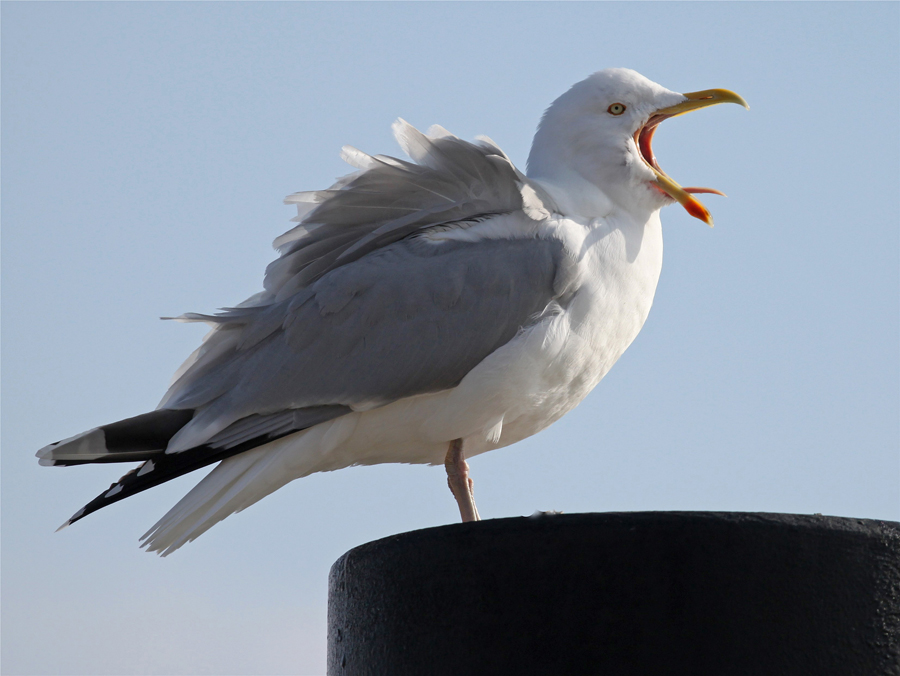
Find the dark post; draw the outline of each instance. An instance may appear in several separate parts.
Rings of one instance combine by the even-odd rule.
[[[398,535],[357,547],[340,558],[331,569],[328,630],[328,673],[332,675],[459,676],[514,674],[636,676],[688,675],[693,676],[887,676],[900,674],[900,523],[873,520],[784,514],[651,512],[535,516],[451,525]]]

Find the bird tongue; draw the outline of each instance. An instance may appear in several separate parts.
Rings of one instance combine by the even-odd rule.
[[[702,193],[719,195],[720,196],[727,197],[727,195],[721,191],[714,189],[703,187],[683,187],[684,192],[695,194],[699,194]]]
[[[705,206],[690,195],[701,193],[725,196],[722,192],[714,189],[702,187],[681,187],[664,172],[659,165],[652,150],[652,139],[658,124],[673,115],[659,114],[653,116],[635,135],[635,139],[642,157],[657,175],[656,187],[680,203],[690,215],[703,221],[712,226],[712,218]]]

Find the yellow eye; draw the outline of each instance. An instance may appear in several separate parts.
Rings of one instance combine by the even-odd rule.
[[[618,116],[624,113],[626,109],[626,106],[620,103],[613,103],[608,107],[608,111],[610,114]]]

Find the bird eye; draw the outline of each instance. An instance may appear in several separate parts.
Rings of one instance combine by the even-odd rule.
[[[618,116],[624,113],[626,109],[626,106],[620,103],[613,103],[608,107],[608,111],[610,114]]]

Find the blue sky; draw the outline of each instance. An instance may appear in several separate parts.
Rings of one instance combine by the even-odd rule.
[[[389,534],[448,523],[459,518],[440,468],[393,466],[348,469],[298,481],[217,527],[164,561],[137,549],[137,538],[200,478],[200,472],[119,503],[56,535],[53,529],[122,473],[118,467],[39,468],[32,453],[45,444],[155,407],[175,369],[201,339],[203,327],[161,322],[157,317],[230,305],[257,291],[275,239],[294,214],[280,200],[293,191],[325,187],[348,169],[337,156],[345,142],[372,153],[399,154],[388,129],[398,115],[423,129],[436,122],[465,138],[487,133],[522,167],[542,109],[573,83],[600,67],[628,66],[673,90],[729,87],[747,98],[752,110],[720,106],[663,124],[653,146],[664,169],[683,185],[709,185],[730,195],[703,199],[717,220],[712,231],[676,207],[664,210],[665,262],[654,308],[641,335],[594,393],[559,423],[527,441],[473,460],[479,511],[489,518],[522,515],[535,511],[710,510],[793,512],[900,520],[898,305],[900,5],[893,3],[532,3],[462,4],[2,3],[2,669],[7,674],[309,674],[324,673],[326,581],[329,565],[348,548]]]

